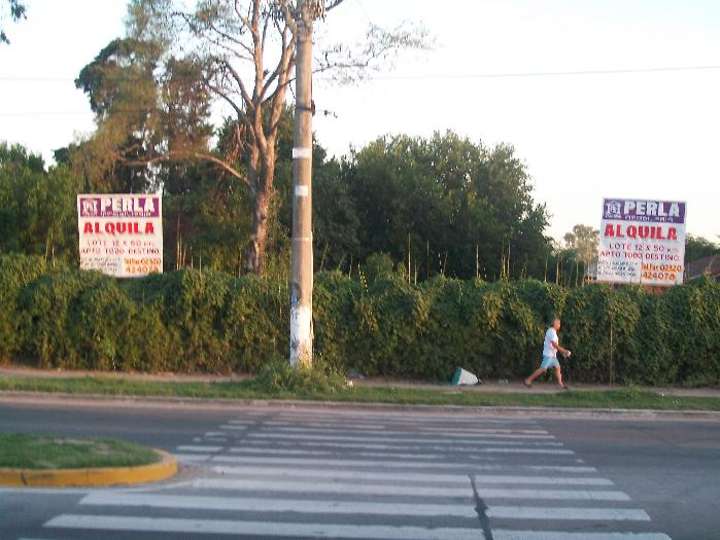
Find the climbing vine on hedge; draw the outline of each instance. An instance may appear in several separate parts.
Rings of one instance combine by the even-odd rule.
[[[334,272],[317,275],[314,302],[315,352],[324,364],[335,370],[356,370],[366,374],[429,380],[447,380],[458,365],[487,378],[519,378],[538,364],[544,328],[556,313],[563,318],[562,340],[576,353],[566,366],[571,378],[577,381],[658,384],[720,384],[720,284],[707,280],[673,288],[660,296],[636,287],[613,288],[604,284],[568,289],[532,280],[488,283],[478,280],[460,281],[439,276],[415,286],[391,269],[379,265],[362,273],[359,280]],[[187,270],[128,281],[62,267],[49,268],[42,259],[13,255],[0,257],[0,359],[50,368],[153,372],[162,371],[227,373],[260,371],[267,363],[288,356],[288,284],[252,276],[237,278],[222,273]]]

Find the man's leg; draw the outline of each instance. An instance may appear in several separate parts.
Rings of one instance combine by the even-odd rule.
[[[531,376],[524,381],[526,386],[527,386],[531,385],[533,381],[546,372],[546,369],[542,368],[538,368]]]
[[[558,385],[563,388],[565,387],[562,376],[561,369],[559,366],[555,368],[555,373]]]

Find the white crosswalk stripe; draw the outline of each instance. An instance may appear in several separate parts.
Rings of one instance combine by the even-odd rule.
[[[488,517],[514,519],[534,519],[547,520],[549,515],[554,520],[589,520],[612,521],[651,521],[645,510],[617,508],[589,508],[567,507],[529,507],[507,506],[493,506],[487,512]]]
[[[287,447],[294,448],[299,447],[374,450],[389,450],[421,452],[426,451],[437,452],[464,453],[485,452],[495,453],[499,451],[492,448],[483,448],[480,444],[473,446],[426,445],[408,444],[370,444],[354,442],[307,441],[287,442],[272,442],[277,447]],[[521,450],[522,449],[513,450],[517,453],[557,454],[566,455],[575,453],[569,450],[558,449],[552,448],[544,448]],[[502,443],[492,442],[491,445],[502,444],[499,453],[507,453],[504,451],[524,443]],[[266,441],[245,440],[246,448],[270,444]],[[551,443],[542,443],[546,445]]]
[[[380,457],[384,460],[329,459],[297,458],[298,453],[292,453],[289,455],[277,458],[237,455],[209,454],[205,453],[195,454],[174,454],[182,461],[190,461],[207,460],[218,463],[224,463],[239,464],[256,462],[269,463],[274,459],[275,463],[296,464],[300,465],[309,464],[322,465],[326,463],[337,463],[348,466],[363,466],[383,468],[438,468],[463,469],[479,464],[479,461],[488,462],[493,462],[495,458],[479,457],[473,462],[451,463],[438,462],[438,460],[445,457],[429,453],[430,458],[424,455],[411,461],[403,460],[403,454],[373,453],[371,457]],[[263,455],[267,449],[259,447],[257,450],[253,449],[251,453]],[[353,452],[353,456],[368,457],[366,452]],[[308,451],[305,455],[318,457],[318,455]],[[329,452],[333,457],[337,456],[337,452]],[[275,452],[267,452],[269,456]]]
[[[290,469],[259,467],[213,467],[214,471],[225,475],[248,476],[303,477],[311,477],[315,479],[335,479],[404,481],[409,482],[432,482],[455,483],[467,485],[470,477],[466,474],[436,474],[406,473],[402,474],[385,472],[341,471],[301,468]],[[573,478],[540,476],[482,475],[474,474],[473,478],[480,484],[530,484],[563,485],[606,486],[612,485],[612,481],[601,478],[585,477]]]
[[[620,491],[590,490],[566,490],[544,489],[511,489],[479,488],[478,495],[484,499],[491,499],[495,498],[506,499],[551,500],[605,501],[629,501],[630,499],[628,495]]]
[[[178,446],[178,450],[182,452],[219,452],[224,448],[221,446],[211,446],[189,445],[181,445],[183,446]]]
[[[229,451],[234,454],[261,454],[266,455],[275,454],[279,455],[332,456],[336,455],[336,452],[332,450],[302,449],[295,449],[288,447],[276,448],[269,448],[262,446],[249,446],[244,448],[234,447],[229,448]],[[375,457],[392,457],[396,459],[417,459],[418,453],[410,453],[370,451],[361,451],[352,452],[354,456]],[[444,454],[436,454],[424,453],[423,457],[428,460],[436,460],[444,458]]]
[[[378,460],[338,459],[320,459],[295,457],[298,453],[291,451],[291,455],[280,457],[239,456],[200,454],[195,455],[185,454],[176,454],[176,457],[189,460],[210,460],[215,463],[285,465],[295,465],[302,466],[321,465],[339,467],[372,467],[378,469],[444,469],[469,471],[507,470],[509,466],[471,462],[460,462],[450,463],[419,460],[416,455],[415,461],[391,461],[386,458],[397,458],[398,454],[381,454],[377,457],[385,457],[385,461]],[[538,471],[572,473],[597,473],[597,468],[584,466],[544,465],[515,465],[514,469],[524,471]],[[264,448],[251,452],[262,454],[275,454],[269,450]],[[305,455],[318,456],[316,452],[306,452]]]
[[[219,426],[219,428],[225,431],[241,431],[245,432],[248,428],[248,426],[244,425],[231,425],[227,424],[229,425],[223,425]]]
[[[423,435],[436,437],[433,440],[437,441],[437,437],[442,437],[451,441],[457,438],[467,438],[470,436],[477,436],[477,439],[526,439],[531,440],[535,439],[542,440],[544,439],[551,440],[556,438],[543,430],[501,430],[489,429],[487,430],[474,430],[471,432],[432,431],[428,433],[421,432]],[[288,427],[284,426],[263,430],[275,434],[293,433],[310,434],[316,434],[320,435],[337,433],[337,427],[319,428],[310,428]],[[375,435],[390,436],[405,436],[414,434],[407,431],[397,431],[361,429],[363,439],[366,435],[377,436]],[[342,430],[345,432],[351,431],[358,432],[354,427],[352,430]]]
[[[306,481],[295,482],[284,480],[265,480],[210,478],[193,480],[194,487],[205,489],[241,491],[275,492],[290,493],[307,493],[310,489],[313,493],[326,494],[366,495],[387,496],[427,497],[460,497],[471,498],[473,494],[469,482],[464,487],[413,486],[404,486],[388,484],[363,484],[314,481],[310,486]]]
[[[296,427],[296,422],[292,421],[287,421],[283,422],[279,421],[267,421],[262,423],[264,427],[272,427],[279,430],[299,431],[303,432],[307,430],[315,431],[315,428],[322,428],[332,430],[336,430],[338,426],[336,423],[320,422],[304,422],[302,427]],[[380,430],[385,431],[385,426],[382,424],[352,424],[352,429],[367,432],[367,430]],[[231,420],[230,424],[234,424],[235,422]]]
[[[155,539],[161,534],[194,537],[223,536],[258,538],[416,539],[479,540],[490,536],[495,540],[671,540],[653,529],[650,516],[594,467],[586,464],[534,420],[424,414],[420,416],[376,412],[319,411],[310,415],[284,410],[230,419],[177,447],[179,460],[194,465],[195,476],[168,489],[104,490],[87,493],[75,508],[48,520],[42,531],[62,540],[73,540],[76,532],[84,538],[110,532],[124,539]],[[53,540],[40,533],[37,540]]]
[[[523,531],[501,530],[493,530],[493,540],[671,540],[669,536],[661,533],[594,533],[590,532],[574,533],[558,531]]]
[[[382,437],[361,435],[323,435],[299,433],[300,434],[272,433],[250,433],[247,438],[256,439],[320,441],[354,441],[401,444],[412,443],[428,444],[449,446],[461,444],[468,444],[472,445],[477,444],[525,444],[548,445],[562,445],[562,443],[542,442],[537,442],[533,443],[525,442],[508,443],[495,440],[489,440],[485,437],[444,438],[440,437],[427,438],[405,437],[390,437],[386,436]]]
[[[496,428],[471,428],[463,429],[462,432],[451,432],[448,427],[425,427],[419,426],[417,429],[418,432],[431,432],[442,435],[448,433],[473,434],[493,433],[518,434],[549,435],[548,431],[543,429],[518,429]]]
[[[395,540],[396,539],[434,540],[477,540],[482,533],[479,528],[430,528],[407,526],[348,525],[316,523],[308,524],[304,523],[266,522],[177,518],[147,518],[139,516],[70,515],[61,515],[47,523],[48,527],[89,529],[94,530],[131,531],[155,533],[185,533],[233,535],[250,535],[266,537],[297,537]]]
[[[99,493],[87,496],[81,501],[81,505],[102,506],[141,506],[165,508],[199,509],[256,512],[295,512],[315,514],[323,514],[327,513],[342,514],[427,516],[442,515],[473,518],[478,517],[473,505],[461,504],[435,504],[381,503],[329,501],[318,500],[308,501],[293,499],[267,498],[215,497],[158,495],[138,494],[118,494]]]
[[[496,453],[509,454],[513,453],[518,454],[544,454],[567,455],[573,455],[575,451],[562,449],[545,449],[523,448],[509,448],[482,448],[475,450],[479,452],[490,453]]]
[[[224,437],[195,437],[191,440],[195,443],[224,443],[228,442],[228,439]]]
[[[521,425],[529,425],[535,428],[539,427],[535,420],[519,418],[491,418],[474,415],[442,414],[436,414],[424,415],[413,413],[411,420],[408,414],[401,412],[378,411],[366,410],[359,414],[353,411],[319,411],[315,410],[309,415],[304,412],[281,411],[273,420],[277,421],[288,421],[296,425],[301,424],[309,420],[330,422],[338,426],[346,426],[355,423],[366,423],[376,421],[388,426],[401,426],[407,428],[421,427],[436,424],[441,427],[449,425],[467,427],[477,427],[485,424],[492,425],[512,426]]]

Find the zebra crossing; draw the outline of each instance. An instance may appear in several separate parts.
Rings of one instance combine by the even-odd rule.
[[[144,538],[160,539],[229,536],[241,538],[297,538],[459,540],[671,540],[655,528],[649,515],[612,481],[584,461],[533,418],[488,418],[462,414],[402,413],[288,409],[250,409],[178,447],[175,453],[190,472],[178,481],[160,486],[130,489],[91,491],[73,509],[49,519],[35,537],[18,540],[66,540]]]

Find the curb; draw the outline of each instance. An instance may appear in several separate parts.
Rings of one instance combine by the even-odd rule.
[[[236,410],[241,407],[331,410],[361,410],[384,412],[412,412],[518,416],[526,416],[546,418],[550,412],[555,417],[585,419],[638,420],[695,420],[720,421],[720,411],[704,410],[613,409],[609,408],[574,408],[552,407],[434,405],[420,404],[393,404],[373,402],[352,402],[296,400],[244,399],[213,399],[178,397],[148,396],[124,396],[101,394],[91,394],[83,395],[60,393],[22,392],[0,392],[0,403],[55,403],[80,406],[120,406],[140,408],[200,408],[212,410]]]
[[[176,459],[168,453],[160,450],[154,450],[162,459],[157,463],[132,467],[94,468],[74,469],[49,469],[45,470],[0,468],[0,486],[11,487],[102,487],[141,484],[165,480],[175,475],[178,467]]]

